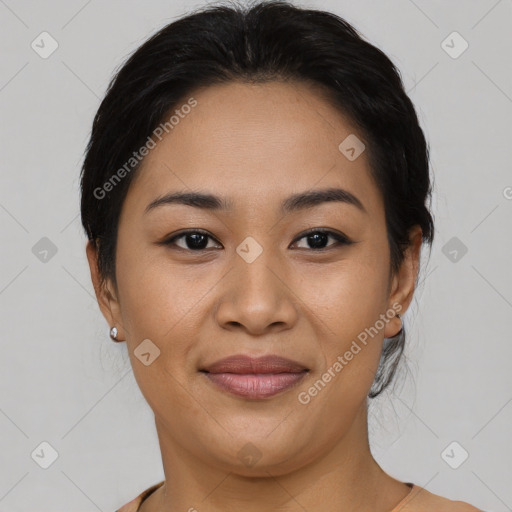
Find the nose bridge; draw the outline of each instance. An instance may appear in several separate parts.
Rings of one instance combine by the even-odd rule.
[[[264,249],[257,256],[253,256],[255,249],[251,245],[250,243],[241,244],[237,250],[238,258],[235,259],[236,263],[235,273],[240,283],[240,287],[236,290],[243,295],[258,295],[269,291],[268,298],[280,293],[280,281],[276,275],[276,269],[272,272],[272,267],[276,267],[276,259],[272,254],[272,249]],[[250,257],[247,259],[239,254],[247,250],[247,245],[250,249],[244,254]]]
[[[243,303],[245,307],[252,309],[254,313],[261,311],[270,310],[274,309],[282,293],[281,288],[282,284],[278,278],[272,270],[272,262],[276,267],[276,259],[271,248],[261,246],[255,239],[248,237],[237,248],[237,256],[235,259],[235,276],[236,281],[235,292],[238,303]]]

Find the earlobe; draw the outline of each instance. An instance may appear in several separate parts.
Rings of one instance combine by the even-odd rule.
[[[110,280],[102,278],[99,271],[98,262],[98,251],[94,242],[89,240],[86,246],[86,253],[89,265],[91,277],[99,307],[109,326],[110,329],[115,326],[117,334],[116,341],[120,341],[124,339],[119,303],[112,286]]]

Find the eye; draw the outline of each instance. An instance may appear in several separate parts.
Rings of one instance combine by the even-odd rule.
[[[293,242],[295,244],[304,239],[309,246],[298,248],[312,249],[315,251],[321,251],[343,245],[349,245],[354,243],[341,233],[316,228],[304,233]],[[198,252],[216,247],[208,247],[209,240],[215,241],[220,245],[214,238],[205,231],[196,229],[182,232],[163,241],[159,244],[169,246],[175,246],[180,249]],[[326,245],[330,237],[335,242],[327,245]],[[181,240],[181,245],[177,242]]]
[[[317,251],[333,248],[342,245],[349,245],[353,243],[343,234],[328,230],[324,230],[316,228],[309,231],[296,240],[295,242],[305,239],[307,244],[310,244],[310,247],[303,247],[307,249],[312,248]],[[335,243],[327,245],[326,244],[329,238],[335,239]]]
[[[198,251],[202,251],[208,249],[208,239],[215,240],[208,233],[201,230],[191,230],[189,231],[183,232],[168,239],[162,242],[163,245],[174,245],[180,248],[185,250]],[[183,239],[183,245],[180,245],[175,241]]]

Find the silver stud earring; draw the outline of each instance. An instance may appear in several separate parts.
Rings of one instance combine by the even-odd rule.
[[[118,331],[116,327],[112,327],[110,331],[110,337],[114,340],[118,339],[117,338]]]

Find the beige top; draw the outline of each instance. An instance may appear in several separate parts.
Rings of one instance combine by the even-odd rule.
[[[407,483],[411,488],[411,492],[393,508],[390,512],[483,512],[483,511],[465,502],[451,500],[432,493],[421,487],[415,484]],[[163,485],[165,481],[161,481],[147,489],[140,494],[134,499],[115,512],[137,512],[145,499],[157,489]]]

